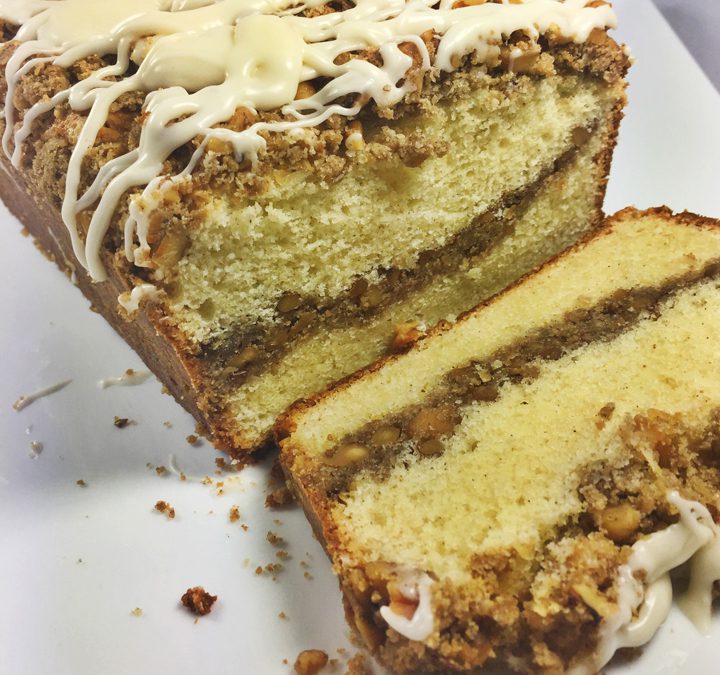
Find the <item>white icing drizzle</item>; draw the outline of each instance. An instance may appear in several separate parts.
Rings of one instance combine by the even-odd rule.
[[[20,411],[32,404],[34,402],[40,399],[53,394],[61,390],[73,381],[71,380],[66,380],[41,389],[31,394],[20,396],[13,405],[13,409],[16,411]]]
[[[617,582],[618,612],[603,622],[598,648],[590,658],[570,669],[571,675],[591,675],[599,671],[619,648],[638,647],[648,642],[668,616],[672,603],[673,595],[669,572],[691,559],[691,575],[689,589],[678,601],[679,606],[700,630],[707,631],[710,624],[713,583],[720,579],[720,529],[705,506],[698,502],[684,499],[675,490],[668,493],[668,501],[678,509],[680,517],[678,522],[635,543],[629,561],[620,568]],[[637,579],[639,574],[644,574],[644,580]]]
[[[115,377],[110,377],[99,380],[97,384],[100,389],[105,389],[112,386],[134,386],[142,384],[152,377],[152,373],[149,371],[136,371],[132,369],[128,369],[123,375]]]
[[[424,641],[431,635],[434,625],[434,616],[432,604],[431,588],[434,580],[426,574],[419,574],[415,572],[409,572],[402,575],[399,586],[401,594],[410,601],[418,604],[411,619],[393,612],[389,606],[380,607],[380,614],[391,628],[410,640],[417,641]]]
[[[424,69],[455,70],[459,58],[474,51],[482,59],[496,58],[502,38],[521,30],[533,41],[552,27],[568,39],[583,43],[593,29],[615,27],[616,20],[610,6],[586,7],[590,0],[525,0],[524,4],[492,3],[452,9],[453,0],[359,0],[348,10],[307,18],[297,15],[304,9],[326,4],[327,0],[99,0],[0,0],[0,16],[22,25],[16,37],[21,43],[7,64],[6,127],[2,146],[17,167],[21,161],[24,143],[35,120],[66,100],[74,110],[87,113],[68,167],[62,213],[77,259],[97,282],[107,277],[100,258],[101,245],[116,209],[128,192],[142,188],[142,194],[130,198],[130,215],[125,228],[127,260],[147,267],[149,213],[159,204],[158,192],[170,181],[188,179],[211,137],[230,142],[237,157],[256,160],[265,143],[262,132],[288,132],[319,125],[334,114],[352,117],[360,111],[362,103],[340,104],[347,95],[358,101],[374,100],[381,106],[393,106],[416,87],[406,75],[413,62],[399,47],[403,42],[416,45]],[[138,148],[106,163],[85,193],[80,193],[82,161],[106,122],[112,104],[129,91],[145,93],[145,118]],[[63,67],[92,54],[117,55],[117,61],[28,110],[17,127],[12,101],[19,79],[36,65],[49,61]],[[242,106],[252,112],[280,109],[286,121],[256,122],[242,132],[216,128]],[[175,177],[165,175],[163,165],[172,152],[197,137],[204,139],[185,170]],[[337,65],[338,55],[377,47],[382,58],[381,67],[356,58]],[[327,84],[309,98],[293,100],[300,82],[327,77]],[[420,35],[429,30],[441,37],[434,65]],[[77,228],[77,214],[91,207],[95,209],[84,241]]]
[[[119,304],[123,307],[128,314],[132,315],[138,311],[140,306],[143,302],[157,299],[162,294],[155,285],[144,283],[137,286],[130,292],[126,292],[120,295],[118,299]]]

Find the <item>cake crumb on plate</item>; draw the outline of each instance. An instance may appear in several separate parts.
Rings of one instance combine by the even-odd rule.
[[[297,675],[317,675],[327,664],[329,659],[327,654],[323,651],[315,649],[310,649],[300,653],[297,658],[294,665],[294,670]]]
[[[195,614],[202,616],[209,614],[214,604],[217,600],[219,596],[214,596],[206,592],[202,586],[197,586],[192,588],[188,588],[181,598],[182,605]]]
[[[162,500],[158,500],[154,506],[155,510],[166,515],[168,519],[174,519],[176,515],[175,509],[168,503]]]

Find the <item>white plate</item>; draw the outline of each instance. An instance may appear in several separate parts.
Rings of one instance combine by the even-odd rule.
[[[0,664],[1,674],[228,673],[288,674],[299,650],[318,647],[336,657],[338,648],[348,647],[338,588],[323,553],[298,509],[276,514],[263,508],[267,467],[251,468],[226,482],[223,495],[198,481],[158,476],[145,465],[168,465],[171,452],[189,477],[213,476],[216,453],[207,443],[195,449],[184,441],[194,423],[153,380],[138,387],[97,390],[96,380],[142,366],[138,358],[88,306],[77,290],[19,234],[19,227],[4,210],[0,214],[0,352],[3,367],[0,382]],[[662,203],[720,217],[720,99],[648,0],[617,0],[623,36],[638,58],[631,77],[630,104],[622,131],[607,202],[608,212],[629,204],[648,207]],[[717,672],[718,644],[696,633],[683,617],[675,613],[642,656],[631,664],[612,666],[610,672],[638,675],[684,673],[703,675]],[[177,604],[184,589],[199,584],[220,597],[214,611],[197,622]],[[290,557],[276,581],[255,575],[254,567],[276,561],[276,549],[265,540],[268,529],[286,538]],[[66,389],[17,413],[10,408],[18,396],[67,378],[74,380]],[[152,509],[160,498],[172,503],[178,514],[172,522]],[[114,415],[133,419],[138,423],[121,430],[113,426]],[[41,441],[45,447],[36,460],[29,457],[31,440]],[[242,521],[230,524],[227,513],[237,503]],[[144,610],[141,618],[130,615],[136,606]],[[712,635],[720,638],[720,621],[716,621]]]

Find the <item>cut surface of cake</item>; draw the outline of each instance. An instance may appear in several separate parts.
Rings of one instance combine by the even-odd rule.
[[[389,357],[312,400],[297,404],[278,424],[283,466],[339,576],[349,622],[380,661],[394,672],[446,672],[496,666],[502,672],[597,673],[618,649],[645,644],[668,615],[673,595],[669,572],[689,561],[689,581],[678,602],[699,628],[708,628],[714,582],[720,578],[720,314],[720,222],[661,209],[642,212],[629,209],[614,216],[595,234],[447,327],[439,326],[404,354]]]
[[[92,0],[0,0],[4,166],[0,195],[45,250],[71,272],[84,293],[218,442],[239,451],[255,449],[268,439],[274,419],[285,407],[395,349],[404,349],[425,327],[455,316],[498,291],[599,224],[608,169],[625,98],[626,52],[606,33],[616,22],[609,4],[595,0],[527,0],[519,2],[364,0],[261,1],[229,0],[117,0],[110,5]]]

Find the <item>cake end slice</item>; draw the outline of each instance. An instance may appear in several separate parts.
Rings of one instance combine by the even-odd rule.
[[[447,327],[438,328],[403,355],[388,358],[290,411],[277,425],[283,466],[339,576],[349,622],[382,664],[396,673],[466,671],[487,668],[537,673],[597,673],[618,649],[645,644],[667,616],[674,593],[668,572],[689,561],[690,581],[678,602],[700,629],[709,621],[713,584],[720,576],[720,464],[720,348],[720,222],[661,208],[644,212],[628,209],[609,219],[602,230]]]
[[[610,35],[618,20],[608,3],[595,0],[421,3],[382,0],[375,5],[320,0],[304,6],[285,0],[249,14],[237,0],[119,4],[114,13],[98,2],[39,2],[23,12],[0,2],[0,96],[3,100],[0,196],[49,256],[71,275],[96,310],[106,318],[217,444],[242,461],[272,441],[273,422],[287,407],[410,342],[427,327],[466,311],[573,243],[599,224],[610,162],[624,105],[629,52]],[[198,53],[215,65],[197,68]],[[245,68],[243,58],[266,65]],[[237,84],[259,76],[264,84]]]

